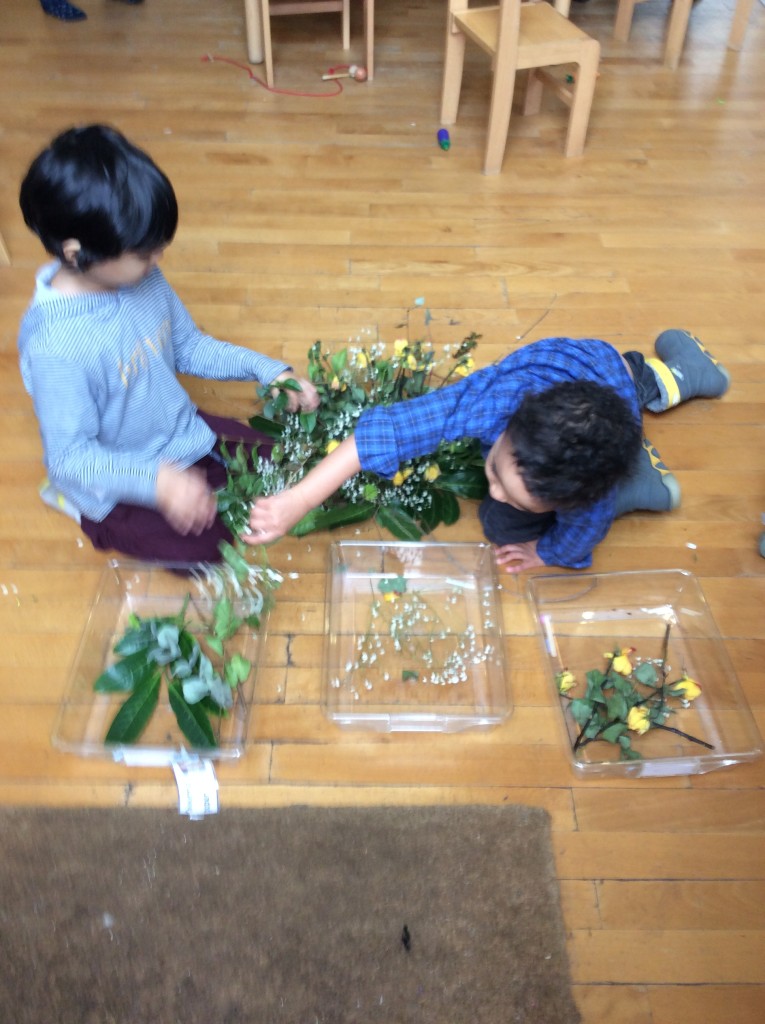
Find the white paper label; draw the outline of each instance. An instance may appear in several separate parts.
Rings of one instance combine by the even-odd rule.
[[[219,788],[213,765],[210,760],[201,759],[175,762],[172,766],[179,794],[179,813],[187,816],[192,820],[198,820],[207,815],[217,813],[219,809]]]

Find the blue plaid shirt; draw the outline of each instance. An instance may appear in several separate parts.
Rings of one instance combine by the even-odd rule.
[[[418,398],[388,406],[378,406],[364,412],[358,421],[355,436],[362,469],[391,478],[404,462],[434,452],[440,443],[469,437],[479,439],[485,457],[527,392],[540,392],[559,382],[587,380],[612,387],[627,403],[638,421],[641,417],[635,384],[619,352],[604,340],[552,338],[541,340],[514,351],[498,363],[475,372],[462,380]],[[591,565],[593,548],[605,537],[613,521],[615,508],[613,493],[596,503],[573,511],[557,512],[554,524],[538,539],[537,554],[547,564],[581,569]]]

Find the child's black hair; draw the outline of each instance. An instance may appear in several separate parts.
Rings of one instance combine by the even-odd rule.
[[[610,387],[587,381],[561,382],[541,392],[528,393],[508,422],[505,436],[511,447],[518,470],[529,493],[554,508],[569,509],[588,505],[602,498],[631,472],[642,445],[642,428],[625,401]]]
[[[76,239],[81,247],[77,257],[77,267],[84,271],[94,264],[132,252],[148,253],[167,245],[175,235],[178,219],[177,201],[170,181],[149,156],[113,128],[97,124],[72,128],[58,135],[32,163],[21,185],[20,204],[26,224],[40,239],[46,250],[64,262],[62,246],[66,240]]]

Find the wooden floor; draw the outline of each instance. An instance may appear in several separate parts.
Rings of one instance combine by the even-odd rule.
[[[415,299],[424,298],[437,344],[480,331],[479,363],[487,363],[524,342],[555,334],[598,337],[649,353],[656,334],[673,325],[694,330],[729,369],[734,383],[723,401],[698,401],[651,420],[645,429],[683,485],[683,506],[671,515],[632,515],[617,523],[596,554],[596,570],[683,568],[698,574],[761,732],[765,730],[765,561],[756,550],[765,498],[765,10],[755,2],[743,52],[726,50],[733,0],[696,3],[683,59],[673,74],[660,61],[669,4],[652,0],[637,7],[630,43],[613,42],[614,0],[573,3],[572,18],[602,42],[603,56],[585,156],[563,159],[563,109],[550,101],[538,117],[513,120],[503,173],[491,179],[480,174],[489,78],[482,60],[471,53],[460,115],[448,153],[436,146],[445,1],[377,0],[377,78],[329,97],[322,71],[361,56],[360,10],[355,11],[352,56],[342,53],[336,15],[278,19],[274,29],[277,88],[310,95],[270,94],[237,65],[202,58],[245,59],[242,0],[149,0],[138,9],[106,0],[80,0],[89,20],[69,25],[44,16],[34,0],[5,0],[0,41],[0,230],[12,262],[0,270],[0,428],[0,624],[3,646],[0,692],[0,800],[6,803],[173,805],[178,797],[170,770],[135,769],[55,751],[49,736],[104,557],[90,550],[73,523],[39,502],[40,448],[31,404],[17,370],[16,332],[42,253],[17,212],[16,185],[31,158],[55,132],[75,122],[113,122],[154,155],[176,185],[181,207],[181,229],[165,260],[166,272],[200,324],[212,333],[302,365],[314,339],[341,343],[368,328],[392,342]],[[505,726],[483,735],[379,737],[340,731],[323,719],[320,706],[323,577],[328,537],[318,536],[274,547],[273,563],[299,578],[283,595],[269,635],[251,746],[242,761],[218,771],[223,808],[235,805],[514,802],[543,805],[551,814],[576,996],[587,1024],[687,1024],[694,1021],[762,1024],[765,1012],[765,761],[694,777],[577,782],[568,766],[530,617],[518,613],[518,591],[507,580],[514,714]],[[209,409],[247,415],[251,389],[189,381],[191,393]],[[479,540],[474,506],[466,506],[462,520],[435,538]]]

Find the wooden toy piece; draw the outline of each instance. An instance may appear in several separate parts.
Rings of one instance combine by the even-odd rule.
[[[338,72],[332,72],[322,75],[322,80],[336,80],[342,78],[351,78],[359,82],[363,82],[367,80],[368,74],[365,67],[354,65],[350,65],[347,70]]]

